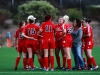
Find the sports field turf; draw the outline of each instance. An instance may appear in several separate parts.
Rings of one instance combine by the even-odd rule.
[[[16,72],[14,69],[14,65],[17,54],[16,50],[13,48],[2,48],[4,47],[0,48],[0,75],[19,75],[17,74],[22,75],[100,75],[100,67],[98,70],[92,71],[85,70],[81,71],[73,70],[75,71],[70,71],[56,70],[52,71],[54,72],[48,71],[49,72],[42,71],[38,69],[37,69],[34,71],[25,71],[23,70],[22,59],[21,60],[19,64],[18,69]],[[99,67],[100,65],[100,47],[99,46],[95,46],[93,50],[93,55],[95,58],[98,65]],[[37,58],[35,55],[35,66],[39,67],[39,64],[37,60]],[[72,65],[74,68],[74,62],[72,58]],[[55,62],[55,68],[56,66],[56,60]],[[73,56],[72,57],[73,59]]]

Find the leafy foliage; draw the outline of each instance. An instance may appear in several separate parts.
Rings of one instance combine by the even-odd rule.
[[[18,11],[18,19],[21,19],[26,21],[28,15],[32,15],[36,17],[38,19],[35,19],[39,22],[45,21],[44,20],[44,15],[49,14],[51,14],[55,20],[56,16],[57,17],[56,15],[58,11],[57,9],[53,7],[50,3],[43,1],[31,1],[33,2],[26,3],[19,6]]]
[[[71,21],[73,21],[78,18],[78,19],[82,19],[83,15],[82,17],[83,14],[81,13],[83,12],[75,8],[72,9],[68,9],[68,14]]]
[[[87,9],[86,13],[85,13],[88,18],[96,19],[96,20],[100,21],[100,5],[90,5],[92,6],[88,6]]]

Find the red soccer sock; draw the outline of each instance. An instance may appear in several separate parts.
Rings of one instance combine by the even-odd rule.
[[[54,56],[50,56],[50,57],[51,69],[54,69]]]
[[[72,68],[71,61],[71,59],[68,59],[67,61],[67,65],[68,67],[66,68],[71,69]]]
[[[20,60],[20,57],[18,57],[16,58],[15,67],[17,68],[18,65]]]
[[[66,57],[63,57],[63,66],[65,69],[66,65]]]
[[[49,68],[51,64],[50,61],[50,57],[48,57],[48,66]]]
[[[48,57],[44,57],[44,65],[46,68],[47,70],[48,68]]]
[[[26,69],[27,61],[26,57],[25,59],[24,57],[23,60],[24,69]]]
[[[96,62],[95,61],[94,57],[93,57],[89,59],[92,61],[90,62],[94,65],[92,66],[97,66]]]
[[[39,62],[41,66],[41,68],[44,68],[44,65],[42,57],[41,59],[38,59]]]
[[[89,57],[87,60],[88,65],[91,65],[91,61]]]
[[[32,67],[30,68],[34,68],[33,59],[31,58],[28,59],[29,65]]]
[[[59,56],[57,57],[56,58],[58,66],[58,67],[62,66],[60,64],[60,57]]]

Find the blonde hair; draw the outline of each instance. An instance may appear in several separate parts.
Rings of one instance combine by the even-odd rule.
[[[64,22],[65,25],[69,20],[69,16],[65,15],[63,16]]]

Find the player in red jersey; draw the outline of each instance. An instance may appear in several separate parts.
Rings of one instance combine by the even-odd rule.
[[[63,38],[62,39],[62,45],[64,52],[64,60],[65,58],[64,66],[63,67],[68,71],[72,69],[71,62],[71,57],[70,53],[72,45],[72,37],[71,33],[72,27],[70,23],[68,22],[69,18],[66,14],[63,18],[64,19],[64,23],[62,27],[63,27],[64,33],[65,33]],[[66,66],[66,58],[67,60],[67,69]],[[65,26],[65,27],[64,28],[64,26]]]
[[[85,19],[84,22],[85,24],[84,25],[86,28],[85,35],[83,36],[84,38],[85,46],[85,50],[88,61],[88,65],[92,65],[91,64],[95,67],[93,68],[94,70],[98,69],[99,65],[98,67],[93,56],[92,55],[92,50],[94,45],[93,36],[93,32],[92,27],[88,24],[92,21],[88,19]]]
[[[59,22],[60,23],[55,26],[55,41],[56,47],[55,52],[57,64],[58,65],[56,69],[61,69],[60,58],[59,53],[61,50],[62,54],[63,57],[63,54],[64,56],[62,47],[61,44],[62,46],[60,38],[63,36],[63,30],[62,26],[64,22],[63,17],[59,17],[59,21],[58,19]],[[64,60],[63,59],[63,61],[64,61]]]
[[[16,32],[14,38],[15,36],[15,46],[14,44],[15,48],[17,48],[18,53],[18,57],[16,59],[15,66],[14,70],[17,70],[18,64],[19,63],[22,52],[24,53],[23,58],[23,63],[25,71],[26,69],[27,60],[26,57],[27,50],[25,46],[24,47],[25,42],[25,38],[22,36],[22,32],[25,26],[25,22],[24,21],[20,21],[18,24],[19,28]],[[18,40],[18,44],[17,42]]]
[[[29,58],[28,59],[29,65],[30,65],[32,69],[30,70],[34,70],[34,66],[32,56],[34,51],[37,55],[38,59],[38,60],[42,68],[44,68],[43,63],[43,61],[41,57],[40,53],[38,49],[39,48],[38,39],[38,35],[37,34],[39,30],[39,27],[38,26],[34,24],[36,18],[34,16],[30,15],[29,17],[28,15],[28,24],[23,31],[22,34],[25,38],[27,38],[26,42],[26,46],[28,51]]]
[[[43,22],[41,26],[40,33],[42,33],[43,37],[43,41],[42,44],[44,51],[44,64],[47,72],[48,70],[48,60],[49,50],[50,52],[50,57],[51,71],[55,70],[54,69],[54,50],[55,46],[54,37],[54,33],[55,27],[53,22],[51,22],[52,18],[51,15],[46,15],[45,18],[45,22]]]
[[[84,56],[85,45],[84,38],[82,36],[82,55],[84,62],[85,70],[87,68],[87,64],[86,59]],[[83,36],[84,36],[85,35],[86,27],[84,25],[84,20],[85,19],[81,20],[82,24]]]

